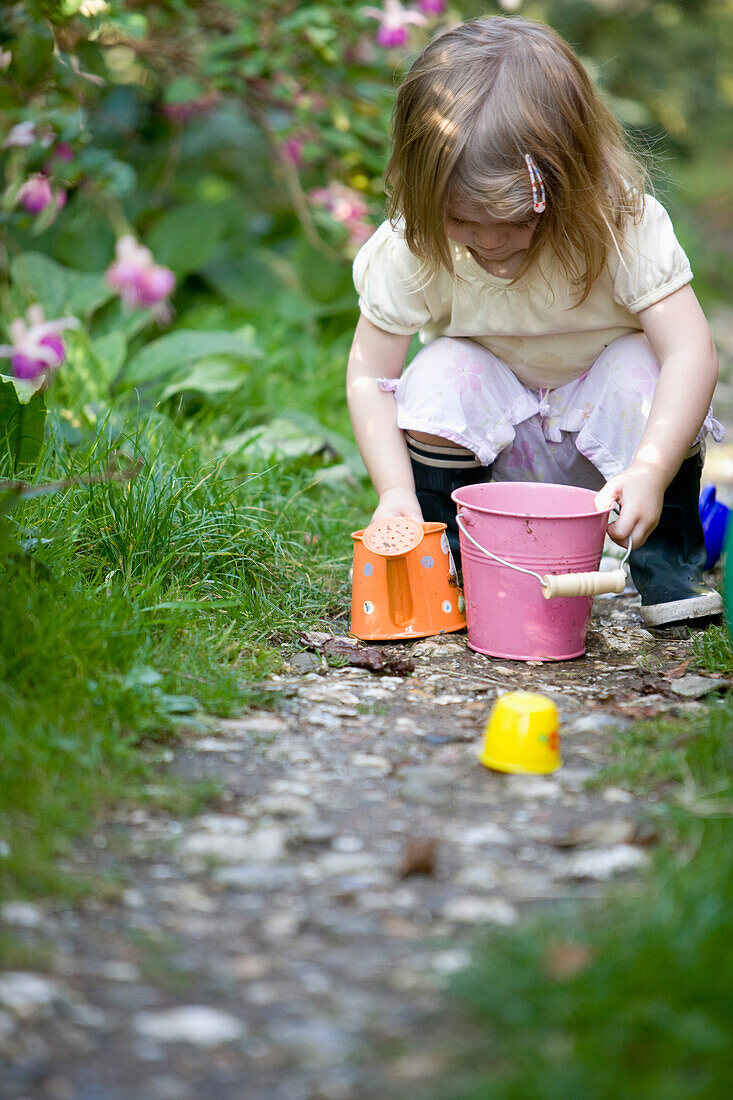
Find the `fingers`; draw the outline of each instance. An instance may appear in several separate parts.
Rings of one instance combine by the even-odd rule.
[[[594,499],[594,505],[597,511],[609,509],[620,502],[623,490],[621,485],[616,478],[611,478],[596,495]]]

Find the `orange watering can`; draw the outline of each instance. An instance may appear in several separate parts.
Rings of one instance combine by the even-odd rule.
[[[363,640],[392,640],[423,637],[464,629],[466,624],[463,594],[458,584],[444,523],[420,523],[407,517],[389,517],[352,534],[354,541],[354,559],[351,614],[351,633]]]

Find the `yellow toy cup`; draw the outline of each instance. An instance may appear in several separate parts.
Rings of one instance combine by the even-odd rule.
[[[509,773],[549,774],[561,766],[558,728],[559,722],[557,709],[550,699],[540,694],[528,692],[510,692],[502,696],[495,702],[485,728],[485,738],[479,757],[480,762],[492,769]]]

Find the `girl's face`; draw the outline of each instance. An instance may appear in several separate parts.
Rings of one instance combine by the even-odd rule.
[[[446,231],[450,239],[464,245],[481,260],[497,263],[505,263],[512,259],[521,263],[521,256],[529,247],[538,219],[535,214],[523,222],[501,221],[486,213],[482,207],[458,198],[450,203],[446,216]]]

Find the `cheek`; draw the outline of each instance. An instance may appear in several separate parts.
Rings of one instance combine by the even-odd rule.
[[[466,227],[456,226],[451,226],[447,231],[448,238],[460,244],[467,244],[471,243],[471,238]]]
[[[525,230],[520,231],[519,235],[521,239],[520,242],[520,247],[525,249],[529,247],[535,232],[535,227],[533,226]]]

